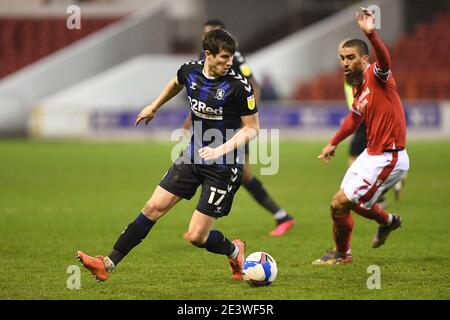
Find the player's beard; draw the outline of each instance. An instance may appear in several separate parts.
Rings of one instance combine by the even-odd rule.
[[[354,86],[358,86],[361,84],[363,77],[363,70],[361,69],[356,69],[347,74],[344,74],[345,80],[348,84]]]

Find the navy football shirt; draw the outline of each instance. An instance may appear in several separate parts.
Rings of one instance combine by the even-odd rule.
[[[253,90],[247,78],[235,69],[230,69],[226,76],[215,78],[209,77],[203,72],[204,60],[197,61],[189,61],[180,67],[177,73],[177,78],[179,83],[185,86],[190,104],[192,119],[192,135],[190,144],[187,149],[191,157],[199,156],[197,150],[205,146],[216,147],[224,143],[232,137],[241,126],[241,121],[240,117],[253,114],[258,111],[253,93]],[[222,163],[225,164],[225,156]],[[226,164],[230,164],[228,160]]]

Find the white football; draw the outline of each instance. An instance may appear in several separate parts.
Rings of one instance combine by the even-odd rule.
[[[272,256],[265,252],[254,252],[247,256],[245,260],[243,265],[244,279],[248,281],[250,285],[256,286],[260,286],[269,285],[276,279],[277,273],[277,265],[275,260]]]

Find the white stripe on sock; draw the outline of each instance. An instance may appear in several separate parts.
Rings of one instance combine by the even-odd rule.
[[[111,273],[112,271],[115,267],[115,265],[113,261],[107,256],[105,258],[104,256],[103,262],[104,260],[105,267],[107,271],[107,272]]]
[[[274,214],[275,219],[279,220],[286,217],[288,214],[285,210],[281,209]]]
[[[239,248],[236,244],[235,247],[235,248],[233,252],[230,256],[232,259],[236,259],[237,255],[238,257],[239,252]]]
[[[388,214],[387,226],[391,225],[393,219],[393,215],[392,214]]]

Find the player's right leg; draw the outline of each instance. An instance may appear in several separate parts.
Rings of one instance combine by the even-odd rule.
[[[87,269],[89,269],[97,280],[104,281],[108,278],[110,273],[125,256],[146,237],[158,219],[166,213],[177,203],[183,198],[190,199],[194,195],[199,183],[191,164],[174,164],[163,178],[150,198],[143,207],[141,212],[133,222],[129,224],[119,237],[109,255],[105,257],[100,256],[92,257],[80,251],[77,252],[77,257]]]
[[[158,219],[170,210],[175,204],[179,202],[182,198],[175,195],[158,186],[157,187],[151,197],[146,203],[142,209],[141,213],[137,216],[135,220],[126,227],[117,240],[111,252],[108,256],[98,256],[92,257],[81,251],[77,251],[77,258],[93,275],[97,280],[102,281],[107,280],[111,272],[126,255],[136,246],[144,240]]]
[[[350,248],[350,245],[353,227],[353,219],[350,213],[350,210],[354,205],[346,196],[342,189],[334,195],[331,205],[331,215],[333,222],[333,235],[335,243],[335,249],[334,249],[324,256],[312,262],[313,265],[335,265],[352,263],[352,256]]]

